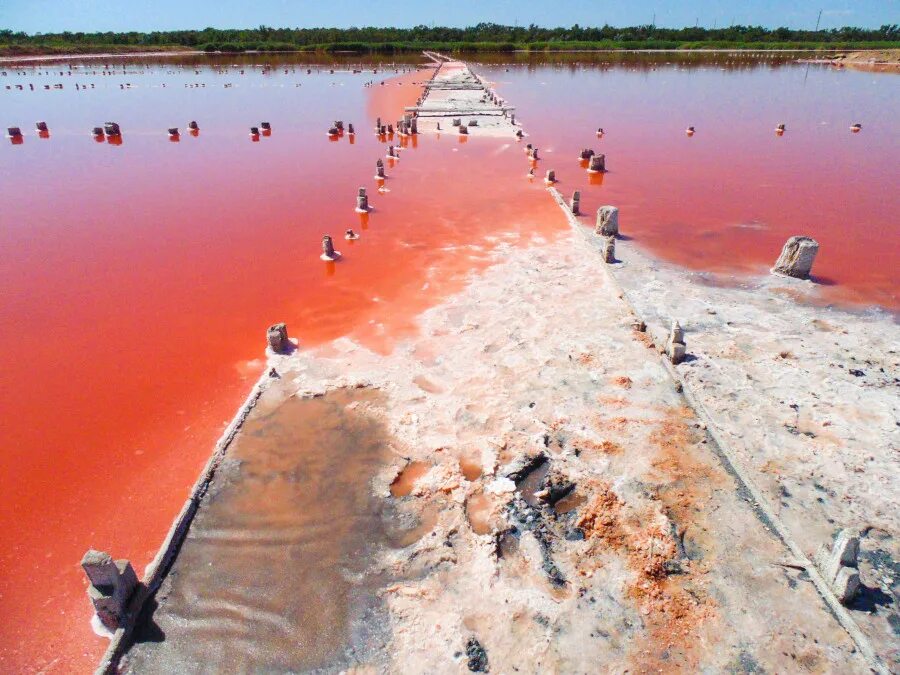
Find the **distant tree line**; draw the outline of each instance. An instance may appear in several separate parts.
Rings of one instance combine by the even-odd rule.
[[[155,32],[92,33],[74,32],[29,34],[0,29],[0,53],[15,53],[113,51],[133,51],[179,48],[208,51],[298,51],[376,53],[399,53],[431,49],[449,51],[484,51],[600,49],[781,48],[887,48],[900,46],[900,30],[896,24],[867,29],[851,27],[814,31],[780,28],[770,29],[759,26],[732,26],[713,29],[698,27],[675,29],[647,25],[630,27],[590,27],[546,28],[533,25],[525,27],[482,23],[466,28],[416,26],[408,29],[369,27],[341,29],[333,28],[275,28],[264,26],[252,29],[214,29]]]

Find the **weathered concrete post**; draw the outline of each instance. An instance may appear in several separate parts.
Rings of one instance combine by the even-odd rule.
[[[393,145],[389,145],[387,157],[391,159],[398,159],[397,155],[395,153],[395,149]]]
[[[121,135],[121,132],[119,124],[114,122],[106,122],[104,125],[104,129],[107,136],[117,136]]]
[[[92,136],[96,138],[102,137],[104,134],[104,129],[101,127],[94,127],[92,130]]]
[[[580,191],[576,190],[573,194],[570,204],[571,212],[575,215],[580,215]]]
[[[376,126],[375,124],[376,133],[383,133],[382,128],[381,118],[377,116],[376,121]]]
[[[352,229],[347,229],[345,232],[345,239],[348,240],[355,240],[359,239],[359,235]]]
[[[589,173],[599,173],[605,171],[605,154],[591,154],[589,159],[590,161],[588,169],[587,169]]]
[[[322,246],[323,252],[320,257],[323,261],[336,261],[342,254],[334,249],[332,238],[328,235],[324,235],[322,241]]]
[[[468,135],[469,131],[468,132],[468,127],[465,125],[461,125],[457,128],[459,129],[459,134],[462,135]]]
[[[822,545],[816,554],[815,559],[816,564],[826,581],[830,585],[842,604],[849,604],[858,592],[860,585],[860,579],[858,569],[859,536],[848,528],[840,531],[830,550],[827,545]]]
[[[780,255],[771,271],[776,274],[804,279],[808,278],[819,247],[819,243],[810,237],[800,236],[793,236],[787,240]]]
[[[556,182],[555,174],[555,170],[547,170],[545,177],[545,184],[551,185]]]
[[[358,190],[357,203],[355,211],[359,213],[366,213],[369,209],[368,199],[365,187],[360,187]]]
[[[168,128],[168,133],[169,137],[174,138],[179,136],[180,135],[179,130],[178,128]]]
[[[39,121],[35,123],[36,129],[39,132],[48,132],[49,130],[47,123],[44,121]]]
[[[683,361],[686,354],[686,348],[684,340],[684,331],[677,320],[673,320],[668,340],[665,347],[667,355],[671,362],[676,365]]]
[[[87,591],[97,616],[103,626],[113,632],[122,625],[126,614],[127,604],[138,585],[138,579],[130,563],[126,560],[114,560],[106,553],[90,549],[84,555],[80,563],[90,582]]]
[[[413,134],[418,134],[417,122],[417,118],[413,117],[410,122],[410,133]]]
[[[251,126],[249,132],[251,137],[255,137],[259,136],[259,128],[255,126]]]
[[[379,158],[376,162],[376,174],[375,176],[376,180],[381,180],[385,179],[385,172],[383,160]]]
[[[20,127],[9,127],[7,130],[7,137],[12,139],[21,138],[22,134]]]
[[[533,147],[530,154],[530,159],[534,161],[538,161],[539,160],[538,151],[538,147]]]
[[[602,248],[602,255],[605,263],[611,264],[616,262],[615,255],[615,243],[616,241],[614,236],[604,237]]]
[[[616,236],[619,234],[618,211],[618,207],[606,205],[599,208],[597,212],[597,218],[596,222],[595,233],[604,236]]]
[[[192,131],[197,131],[199,130],[199,126],[197,122],[192,120],[187,125],[188,129]]]
[[[277,323],[268,327],[266,335],[268,347],[275,353],[285,353],[290,350],[292,345],[289,340],[286,325],[285,323]]]
[[[348,134],[351,135],[355,135],[355,131],[352,123],[351,123],[349,124],[348,125]]]

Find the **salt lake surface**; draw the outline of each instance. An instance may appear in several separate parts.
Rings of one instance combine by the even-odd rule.
[[[5,430],[0,456],[0,666],[5,672],[89,670],[106,646],[89,628],[90,610],[77,561],[89,546],[131,559],[139,573],[154,554],[221,430],[261,369],[264,328],[282,320],[304,346],[348,335],[384,352],[414,329],[417,313],[463,285],[467,275],[487,264],[487,250],[501,242],[520,244],[566,230],[566,223],[540,181],[526,181],[527,163],[514,139],[459,139],[453,135],[412,139],[379,194],[372,176],[386,145],[371,133],[376,115],[392,121],[414,102],[428,73],[347,62],[315,66],[289,57],[79,61],[6,67],[0,83],[4,126],[22,126],[25,142],[0,144],[0,398]],[[900,77],[789,63],[787,58],[660,56],[569,55],[563,63],[493,63],[476,66],[518,110],[517,115],[544,158],[538,171],[554,168],[564,194],[580,188],[584,212],[607,203],[620,206],[622,232],[652,252],[697,270],[741,274],[765,273],[787,235],[810,234],[823,245],[814,271],[823,285],[823,301],[899,308],[900,236],[897,231]],[[576,159],[585,146],[606,154],[609,173],[589,178]],[[97,143],[88,132],[109,119],[123,126],[122,144]],[[320,237],[334,235],[345,260],[331,266],[319,261]],[[353,213],[356,187],[367,186],[374,209],[367,218]],[[324,133],[336,118],[355,125],[358,134],[332,141]],[[273,134],[253,142],[247,130],[269,120]],[[49,122],[49,139],[31,133],[35,119]],[[362,239],[345,243],[340,234],[352,226]],[[167,127],[182,127],[180,141],[169,141]],[[185,132],[190,119],[199,121],[199,136]],[[850,134],[852,122],[863,122],[863,132]]]

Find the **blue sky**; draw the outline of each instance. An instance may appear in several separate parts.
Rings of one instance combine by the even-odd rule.
[[[711,27],[734,23],[809,29],[814,28],[819,10],[824,9],[820,26],[827,28],[846,26],[877,27],[886,23],[900,23],[900,0],[611,0],[441,0],[255,0],[0,0],[0,28],[36,32],[200,29],[209,26],[221,28],[254,27],[260,25],[296,27],[411,26],[416,24],[462,26],[485,22],[526,25],[532,23],[545,26],[594,25],[634,25],[650,23],[655,15],[658,26],[677,27],[696,24]]]

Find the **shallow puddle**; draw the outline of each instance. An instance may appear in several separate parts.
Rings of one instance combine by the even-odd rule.
[[[569,513],[583,505],[586,501],[586,497],[576,491],[573,491],[558,501],[554,506],[556,513],[561,514]]]
[[[489,534],[494,530],[490,523],[490,519],[493,509],[493,503],[490,496],[481,493],[470,496],[466,503],[466,514],[472,528],[476,534]]]
[[[199,664],[209,671],[305,671],[318,668],[337,669],[351,663],[364,662],[383,639],[376,592],[385,579],[367,570],[378,547],[390,545],[391,515],[384,510],[385,501],[372,495],[371,479],[391,457],[384,429],[377,423],[347,404],[374,400],[376,392],[338,390],[318,399],[290,399],[270,412],[257,412],[250,418],[216,477],[172,570],[157,596],[159,605],[147,619],[127,660],[129,672],[194,672]]]
[[[476,481],[482,474],[482,467],[480,462],[472,458],[462,458],[459,462],[461,472],[467,481]]]
[[[431,466],[424,462],[410,462],[407,466],[402,469],[391,484],[390,489],[391,495],[395,497],[402,497],[409,496],[412,492],[415,484],[417,480],[427,473]]]

